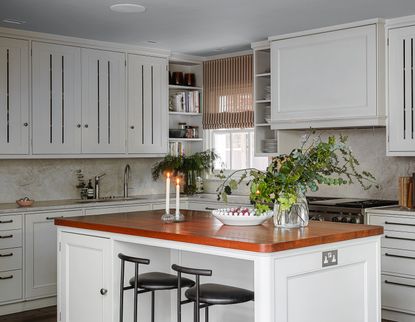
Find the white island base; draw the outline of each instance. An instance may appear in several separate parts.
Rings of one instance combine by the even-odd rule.
[[[192,267],[213,269],[213,277],[202,278],[202,282],[222,283],[255,290],[255,301],[238,305],[214,306],[210,309],[210,322],[380,322],[380,236],[375,236],[269,253],[246,251],[161,239],[58,226],[58,320],[64,322],[119,322],[120,261],[117,256],[120,252],[128,255],[151,259],[150,265],[140,265],[140,272],[157,271],[172,272],[170,268],[173,263]],[[176,322],[176,291],[158,291],[156,295],[156,322]],[[150,294],[139,295],[139,322],[150,322]],[[124,322],[133,322],[133,298],[132,291],[127,291],[125,297]],[[191,303],[183,307],[183,322],[193,321]],[[324,263],[334,265],[323,267],[324,255],[325,251],[334,251],[335,261],[332,257]],[[133,266],[126,265],[126,284],[133,273]],[[108,290],[105,295],[101,295],[100,289]]]

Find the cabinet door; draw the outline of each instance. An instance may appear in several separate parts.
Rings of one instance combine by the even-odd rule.
[[[29,75],[29,47],[27,41],[4,38],[0,38],[0,154],[29,154]]]
[[[378,116],[377,101],[377,32],[376,25],[370,25],[343,30],[322,33],[275,41],[271,45],[272,73],[272,122],[275,128],[307,128],[318,124],[324,127],[328,126],[333,127],[335,123],[345,120],[344,126],[359,125],[367,125]]]
[[[83,126],[82,153],[125,153],[126,121],[125,117],[126,113],[125,98],[125,55],[121,53],[96,50],[82,49],[82,104]]]
[[[57,261],[56,257],[57,251],[57,238],[56,227],[53,219],[57,217],[69,217],[82,215],[82,210],[74,210],[74,211],[42,213],[36,214],[27,214],[25,217],[25,267],[26,281],[25,293],[27,298],[47,296],[51,296],[56,294],[57,273]]]
[[[60,279],[59,302],[58,311],[61,313],[61,322],[103,322],[112,321],[112,301],[113,295],[110,287],[111,281],[111,273],[110,240],[104,238],[68,233],[62,233],[60,238],[61,250],[59,254]]]
[[[163,154],[167,153],[167,145],[168,141],[167,132],[167,119],[168,115],[167,96],[167,64],[166,59],[141,56],[137,55],[128,55],[128,153],[159,153]]]
[[[80,71],[81,66],[80,55],[80,49],[75,47],[33,42],[32,47],[33,113],[33,154],[72,154],[81,152],[81,98],[80,94],[81,90]]]
[[[414,95],[415,83],[413,67],[414,69],[415,30],[415,26],[396,29],[389,31],[389,100],[388,104],[389,112],[389,126],[388,130],[389,136],[389,152],[397,153],[402,152],[411,152],[415,155],[415,136]]]

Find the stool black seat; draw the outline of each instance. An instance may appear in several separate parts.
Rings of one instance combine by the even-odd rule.
[[[139,274],[139,265],[142,264],[147,265],[151,263],[149,259],[140,258],[129,256],[119,253],[118,256],[121,260],[120,295],[120,310],[119,321],[123,322],[123,312],[124,292],[128,290],[134,290],[134,322],[137,322],[138,314],[138,294],[141,294],[151,292],[151,321],[155,322],[155,291],[177,289],[180,284],[180,289],[186,287],[191,287],[195,285],[195,282],[189,279],[182,279],[181,284],[179,281],[178,276],[161,272],[152,272]],[[135,268],[134,272],[135,272],[134,276],[130,278],[128,287],[124,285],[125,267],[125,262],[129,262],[133,263]]]
[[[177,295],[177,322],[181,322],[181,306],[192,301],[194,304],[194,322],[200,322],[200,310],[205,308],[205,322],[209,322],[209,306],[218,305],[238,304],[254,300],[254,292],[240,288],[226,285],[210,283],[204,284],[200,284],[200,276],[212,276],[212,270],[204,269],[200,269],[185,267],[174,264],[172,265],[172,269],[178,272],[178,282],[180,286],[183,278],[182,274],[196,275],[196,285],[185,291],[186,300],[181,300],[181,293],[178,288]]]
[[[148,273],[144,273],[139,275],[137,280],[138,288],[150,290],[170,290],[178,288],[178,279],[177,275],[170,274],[161,272],[150,272]],[[195,282],[187,278],[182,278],[181,285],[183,287],[191,287],[195,285]],[[134,287],[135,281],[135,277],[133,276],[129,281],[130,285]]]
[[[214,305],[222,305],[235,304],[242,303],[250,301],[254,299],[254,292],[244,289],[226,285],[210,283],[206,283],[199,286],[199,302]],[[195,286],[186,290],[185,295],[191,301],[195,302],[197,298],[197,290]]]

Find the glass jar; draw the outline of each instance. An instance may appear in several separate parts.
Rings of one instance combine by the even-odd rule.
[[[307,227],[309,220],[309,210],[307,201],[305,196],[302,192],[297,195],[297,200],[295,204],[291,208],[287,210],[282,210],[279,204],[277,203],[274,204],[274,212],[273,221],[275,227],[286,228],[294,228]]]

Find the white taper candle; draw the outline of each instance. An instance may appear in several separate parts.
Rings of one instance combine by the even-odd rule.
[[[167,175],[166,184],[166,210],[165,208],[166,214],[168,214],[170,213],[170,181],[171,181],[170,177],[170,173],[168,171]]]
[[[176,215],[179,215],[180,213],[180,180],[178,177],[176,180]]]

